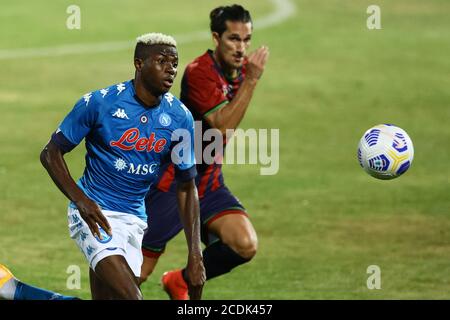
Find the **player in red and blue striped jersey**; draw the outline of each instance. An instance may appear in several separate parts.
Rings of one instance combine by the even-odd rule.
[[[209,50],[187,66],[182,81],[181,99],[193,114],[195,120],[202,121],[202,129],[217,129],[222,133],[225,146],[226,129],[236,129],[244,116],[249,104],[258,80],[261,76],[268,56],[268,48],[262,47],[246,57],[246,51],[250,44],[252,33],[252,22],[249,12],[239,5],[214,8],[210,14],[212,35],[216,50]],[[198,175],[196,179],[200,202],[200,211],[202,226],[202,240],[206,245],[203,256],[207,280],[225,274],[234,268],[251,260],[256,253],[257,247],[257,235],[244,207],[225,185],[220,160],[211,164],[205,163],[197,163]],[[178,233],[182,227],[178,217],[174,191],[175,185],[173,165],[167,165],[159,181],[150,191],[146,199],[146,208],[148,216],[149,232],[144,235],[143,243],[144,263],[142,267],[141,281],[145,281],[153,270],[168,241]],[[162,280],[164,288],[172,299],[189,299],[187,283],[190,279],[183,268],[165,273]],[[215,159],[221,159],[222,155],[216,154]]]

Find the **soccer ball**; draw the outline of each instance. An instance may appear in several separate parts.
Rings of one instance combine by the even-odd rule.
[[[358,147],[357,155],[359,163],[364,170],[373,177],[384,180],[393,179],[405,173],[410,167],[413,160],[414,152],[412,141],[406,132],[402,129],[396,126],[389,124],[380,124],[369,129],[365,132],[360,141]]]

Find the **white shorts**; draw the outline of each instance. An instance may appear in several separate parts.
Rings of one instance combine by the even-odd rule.
[[[81,217],[78,210],[70,207],[68,209],[68,218],[70,237],[73,239],[88,261],[91,268],[95,270],[97,263],[106,257],[114,255],[123,255],[136,277],[140,276],[143,257],[141,248],[144,231],[147,227],[147,224],[139,218],[133,215],[125,213],[106,210],[101,211],[107,219],[112,229],[112,236],[108,236],[106,232],[99,226],[99,229],[102,235],[103,240],[94,237],[85,221]]]

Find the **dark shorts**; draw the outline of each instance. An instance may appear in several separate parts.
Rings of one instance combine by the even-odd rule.
[[[146,210],[148,217],[148,228],[143,238],[142,249],[144,255],[148,257],[157,257],[163,253],[167,243],[181,231],[183,227],[180,220],[177,203],[176,193],[172,192],[163,192],[153,188],[148,194],[146,200]],[[240,202],[229,190],[225,185],[216,190],[208,192],[200,199],[200,216],[202,227],[202,241],[206,244],[210,243],[213,239],[213,235],[207,233],[207,228],[210,223],[221,216],[229,214],[240,214],[247,215],[245,209]]]

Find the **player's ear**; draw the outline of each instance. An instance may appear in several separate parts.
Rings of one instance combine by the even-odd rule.
[[[135,68],[137,71],[141,71],[142,69],[143,64],[144,64],[143,60],[139,58],[135,58],[134,61]]]
[[[220,46],[219,45],[220,40],[220,36],[219,33],[215,32],[212,32],[212,39],[215,46],[216,47]]]

